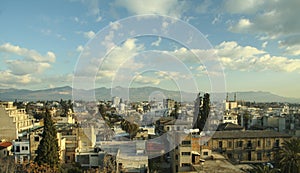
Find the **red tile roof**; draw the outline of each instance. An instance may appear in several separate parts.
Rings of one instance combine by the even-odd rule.
[[[12,145],[12,143],[10,142],[0,142],[0,149],[3,149],[8,147]]]

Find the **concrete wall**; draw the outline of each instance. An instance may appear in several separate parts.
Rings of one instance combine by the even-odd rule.
[[[11,116],[10,118],[6,111],[4,107],[0,107],[0,139],[7,139],[5,140],[10,141],[16,139],[17,139],[17,131],[16,124]]]

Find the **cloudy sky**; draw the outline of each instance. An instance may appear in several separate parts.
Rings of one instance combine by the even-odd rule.
[[[300,0],[271,0],[265,1],[243,0],[226,0],[222,1],[202,0],[187,1],[173,0],[154,0],[150,1],[132,0],[75,0],[27,1],[5,0],[0,2],[0,88],[42,89],[63,86],[74,86],[84,88],[120,86],[128,87],[150,86],[188,91],[255,91],[267,91],[283,96],[300,98],[300,24],[298,8],[300,4]]]

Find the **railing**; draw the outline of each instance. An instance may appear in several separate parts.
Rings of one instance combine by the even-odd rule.
[[[249,146],[245,146],[244,149],[245,150],[256,150],[256,146],[250,145]]]

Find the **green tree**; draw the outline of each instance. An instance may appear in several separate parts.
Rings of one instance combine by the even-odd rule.
[[[174,109],[171,113],[170,116],[175,117],[173,118],[178,119],[179,115],[178,110],[179,112],[180,104],[177,102],[176,101],[174,105]]]
[[[195,103],[194,116],[194,128],[198,128],[201,132],[203,130],[207,119],[210,111],[210,95],[207,93],[205,93],[203,99],[200,95],[200,92],[197,96]]]
[[[121,126],[122,130],[127,131],[125,132],[129,133],[130,137],[131,140],[137,133],[139,129],[139,126],[137,124],[133,123],[130,122],[124,119],[121,123]]]
[[[265,166],[258,165],[260,166],[255,166],[254,168],[250,170],[250,173],[277,173],[281,172],[279,170],[275,168],[271,168],[270,166],[264,165]]]
[[[282,172],[287,173],[300,173],[300,139],[290,139],[292,140],[287,141],[289,140],[283,142],[283,145],[280,151],[279,152],[280,156],[280,160],[279,162]]]
[[[55,168],[59,166],[59,152],[58,154],[59,149],[58,146],[57,133],[50,115],[49,110],[46,110],[46,114],[44,118],[44,130],[42,136],[42,140],[41,140],[37,150],[37,155],[35,159],[35,162],[39,164],[37,165],[41,165],[45,164],[50,166],[51,167]]]

